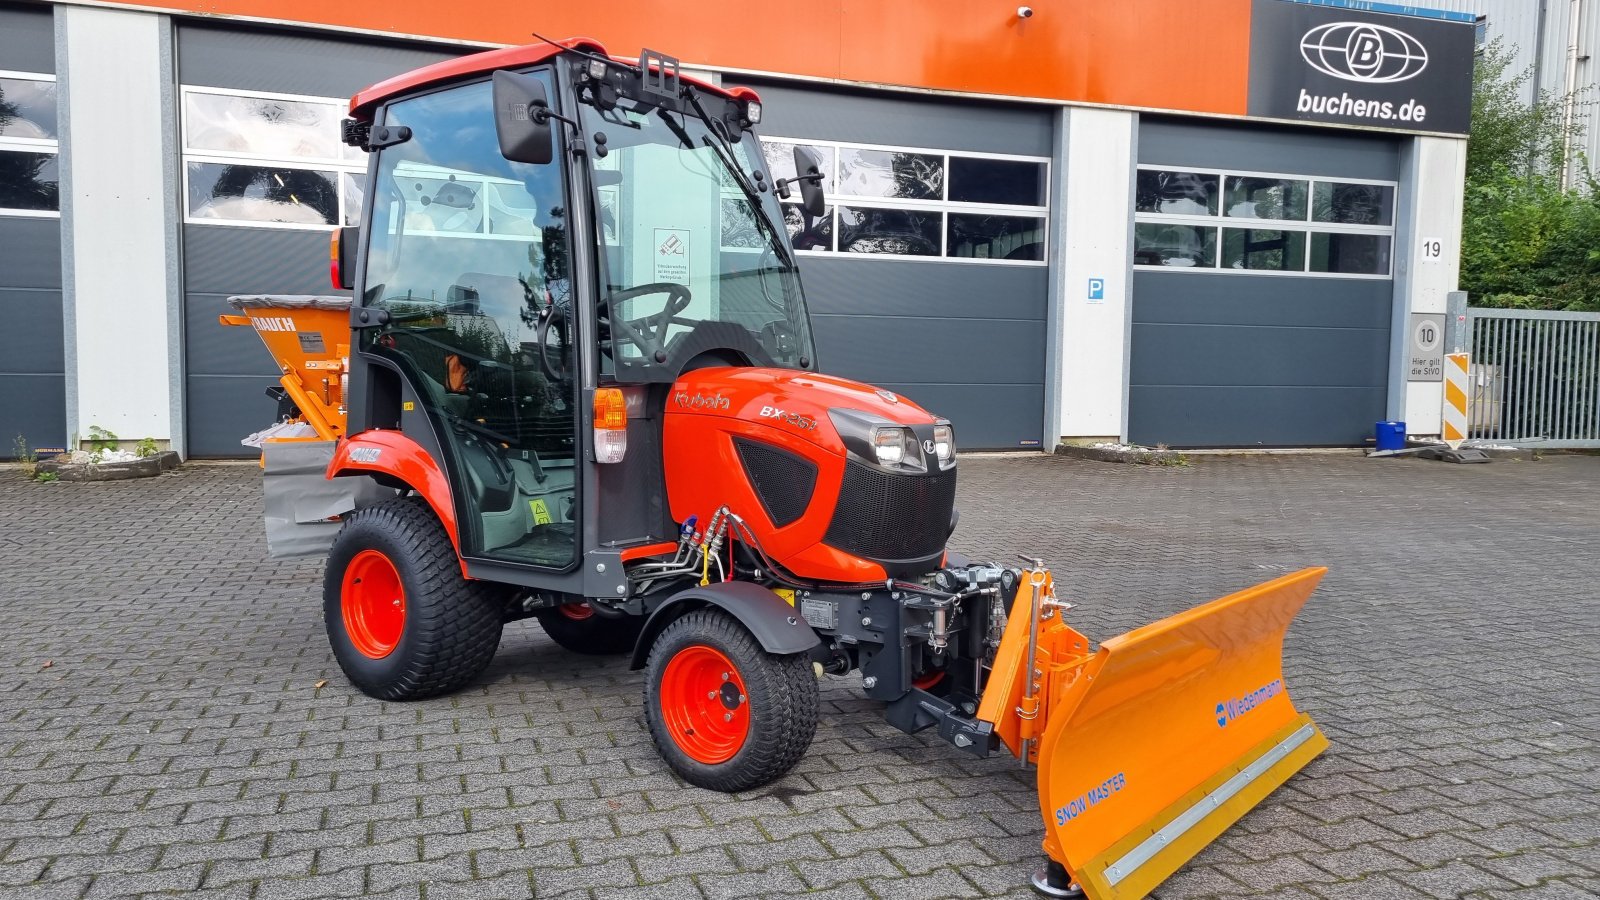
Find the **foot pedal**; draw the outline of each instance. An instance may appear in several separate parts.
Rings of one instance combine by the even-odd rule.
[[[1488,463],[1493,459],[1481,450],[1466,448],[1452,450],[1447,447],[1431,447],[1418,454],[1419,458],[1450,462],[1459,464],[1478,463]]]

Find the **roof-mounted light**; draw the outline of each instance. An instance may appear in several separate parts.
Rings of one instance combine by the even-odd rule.
[[[760,124],[762,116],[762,105],[760,101],[756,100],[751,100],[746,103],[745,108],[745,120],[752,125]]]
[[[595,58],[590,58],[587,65],[587,73],[590,78],[596,80],[604,80],[607,72],[607,65],[603,60]]]

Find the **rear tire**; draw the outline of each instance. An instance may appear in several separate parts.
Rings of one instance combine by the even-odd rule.
[[[640,616],[605,616],[594,612],[588,604],[569,604],[540,610],[535,614],[541,626],[549,637],[566,650],[585,655],[614,655],[631,652],[635,647],[645,619]]]
[[[398,498],[356,511],[346,518],[330,550],[324,581],[324,620],[333,654],[348,679],[367,695],[383,700],[400,701],[423,699],[454,691],[476,678],[491,662],[501,637],[505,592],[498,584],[465,580],[452,543],[430,508],[417,498]]]
[[[729,793],[756,788],[784,776],[806,752],[815,734],[819,711],[818,686],[807,654],[769,654],[735,618],[717,609],[696,609],[669,623],[652,646],[646,671],[645,708],[651,734],[661,756],[685,781],[700,787]]]

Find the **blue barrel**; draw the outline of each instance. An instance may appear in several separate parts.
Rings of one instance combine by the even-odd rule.
[[[1376,449],[1379,451],[1404,449],[1406,443],[1406,426],[1404,422],[1398,421],[1380,421],[1375,424],[1376,438]]]

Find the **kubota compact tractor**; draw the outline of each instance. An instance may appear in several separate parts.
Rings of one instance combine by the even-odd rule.
[[[1324,571],[1304,570],[1095,645],[1068,626],[1044,564],[972,563],[945,549],[955,524],[956,448],[953,425],[896,393],[819,373],[790,234],[823,212],[822,175],[805,151],[764,153],[752,129],[762,118],[757,94],[682,78],[675,60],[645,50],[637,62],[613,58],[592,41],[570,40],[482,53],[406,74],[356,95],[343,137],[369,154],[364,221],[335,235],[331,275],[356,298],[239,298],[227,324],[254,323],[285,372],[281,400],[303,434],[264,442],[268,523],[276,552],[327,551],[324,618],[338,665],[365,694],[394,701],[428,697],[465,686],[492,660],[505,622],[536,615],[554,641],[580,653],[628,653],[645,674],[645,719],[663,759],[688,783],[724,792],[751,789],[785,775],[807,749],[818,721],[818,678],[853,673],[900,730],[933,729],[960,751],[982,757],[1006,748],[1037,768],[1047,863],[1033,884],[1048,895],[1142,896],[1327,745],[1316,726],[1292,706],[1280,673],[1282,636]]]

